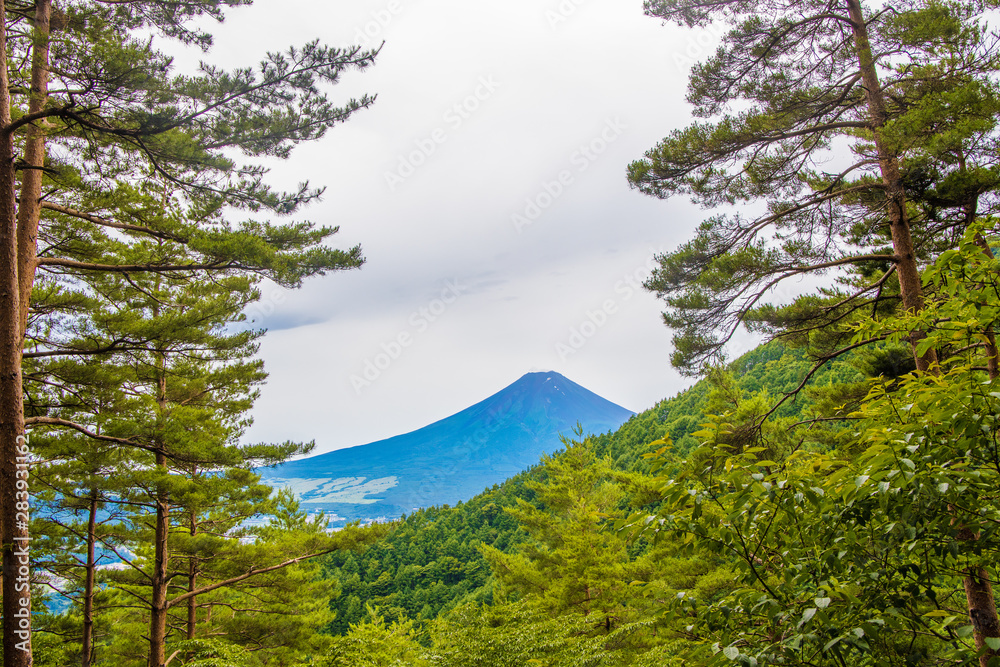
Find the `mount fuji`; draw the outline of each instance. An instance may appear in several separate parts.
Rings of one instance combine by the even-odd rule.
[[[335,520],[385,521],[395,519],[418,508],[461,502],[539,462],[541,456],[562,448],[561,436],[572,437],[579,423],[585,433],[598,434],[617,429],[634,414],[554,372],[533,372],[471,407],[415,431],[373,443],[342,449],[260,470],[264,482],[276,487],[290,487],[307,512],[323,512]]]

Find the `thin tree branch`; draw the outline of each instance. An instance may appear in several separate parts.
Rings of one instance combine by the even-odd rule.
[[[243,574],[190,591],[167,602],[166,610],[188,599],[244,580],[257,575],[285,568],[308,559],[328,554],[340,550],[340,546],[285,561],[275,565],[251,570]]]
[[[57,212],[102,226],[128,231],[132,231],[146,234],[158,238],[185,243],[190,240],[184,237],[138,225],[117,222],[98,216],[80,211],[47,201],[42,201],[41,208]]]

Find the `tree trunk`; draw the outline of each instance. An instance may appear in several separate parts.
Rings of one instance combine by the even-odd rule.
[[[986,339],[984,346],[987,359],[987,368],[990,379],[995,379],[1000,376],[1000,350],[998,350],[995,334],[991,326],[985,333]]]
[[[919,312],[923,307],[922,286],[908,221],[905,192],[902,183],[897,155],[886,148],[881,129],[886,121],[885,104],[873,58],[866,25],[859,0],[846,0],[853,30],[866,98],[872,123],[872,129],[887,197],[890,227],[903,306],[906,311]],[[1000,637],[1000,626],[988,574],[984,568],[973,566],[966,570],[963,577],[969,615],[972,622],[977,649],[984,651],[980,658],[980,667],[986,667],[990,659],[999,654],[985,645],[986,637]],[[928,371],[938,362],[936,353],[932,348],[923,355],[917,355],[916,348],[919,340],[924,337],[923,332],[916,331],[909,334],[918,370]],[[988,335],[987,352],[993,360],[990,366],[991,378],[997,372],[995,339]],[[965,541],[978,539],[973,534],[963,538],[960,531],[959,539]]]
[[[7,54],[6,22],[0,21],[0,547],[2,551],[2,569],[3,663],[5,667],[28,667],[32,664],[30,607],[31,601],[27,492],[25,488],[19,501],[17,485],[19,474],[26,488],[28,450],[24,430],[21,364],[20,309],[19,299],[14,158],[13,139],[10,129],[12,119]],[[6,2],[0,0],[0,17],[6,17]]]
[[[990,379],[997,379],[1000,375],[1000,353],[997,346],[995,333],[992,327],[988,327],[985,332],[986,340],[984,344],[984,351],[987,361],[987,370]],[[994,255],[987,240],[980,234],[976,234],[976,243],[983,251],[986,256],[993,259]]]
[[[977,651],[983,653],[980,657],[980,667],[986,667],[991,658],[1000,655],[998,651],[991,649],[985,642],[985,638],[1000,638],[1000,620],[988,571],[980,566],[971,566],[963,572],[963,583],[967,598],[967,605]],[[989,379],[994,380],[1000,377],[1000,367],[998,367],[998,351],[994,331],[988,327],[985,333],[984,353],[987,358],[987,368]],[[987,239],[977,233],[975,241],[986,256],[992,259],[994,255]],[[969,204],[966,211],[967,225],[975,221],[978,205],[974,202]],[[971,542],[979,539],[978,535],[968,530],[960,530],[958,539]]]
[[[89,497],[90,501],[87,534],[87,549],[83,613],[83,634],[81,650],[81,667],[90,667],[93,656],[93,610],[95,587],[96,561],[96,526],[98,489],[92,489]]]
[[[981,667],[987,667],[990,660],[1000,654],[985,643],[986,638],[1000,638],[1000,623],[988,571],[982,566],[973,566],[966,569],[963,573],[963,582],[967,598],[969,615],[976,647],[980,654],[979,661]]]
[[[166,643],[168,605],[167,601],[169,580],[168,575],[169,553],[168,539],[170,524],[170,513],[169,494],[164,485],[166,481],[158,483],[156,494],[156,512],[154,538],[154,568],[152,576],[151,608],[148,667],[164,667],[166,659]],[[162,420],[165,416],[167,400],[166,393],[165,357],[160,352],[157,356],[158,377],[157,382],[157,393],[158,417]],[[166,477],[168,473],[167,461],[162,440],[157,436],[156,466],[159,473]],[[154,318],[159,312],[154,307]]]
[[[22,341],[25,334],[31,295],[35,274],[43,169],[45,162],[45,135],[40,122],[28,125],[26,130],[19,206],[17,214],[18,236],[18,277],[20,296],[20,320]],[[44,109],[48,100],[50,24],[52,0],[36,0],[35,22],[33,34],[31,84],[28,113],[38,113]]]
[[[187,629],[186,638],[190,640],[195,638],[197,622],[197,607],[196,596],[191,596],[187,602]],[[196,555],[192,554],[189,561],[188,578],[188,592],[197,590],[198,562]],[[190,534],[192,538],[196,536],[198,526],[196,512],[192,510],[190,516]]]
[[[873,135],[886,194],[890,231],[896,262],[896,270],[899,281],[903,308],[907,311],[918,312],[923,308],[922,283],[915,257],[915,252],[908,217],[906,197],[900,172],[898,156],[886,146],[882,131],[887,119],[884,97],[873,57],[866,24],[859,0],[845,0],[852,25],[855,44]],[[916,355],[917,344],[924,336],[923,332],[915,331],[909,335],[917,367],[920,371],[928,371],[937,361],[936,353],[932,348],[922,355]]]
[[[166,659],[165,648],[167,625],[168,564],[169,560],[168,537],[170,522],[169,512],[170,508],[168,495],[165,489],[160,488],[157,492],[154,540],[154,566],[152,576],[151,608],[148,667],[163,667]],[[156,466],[162,471],[166,471],[166,456],[161,452],[156,452]]]

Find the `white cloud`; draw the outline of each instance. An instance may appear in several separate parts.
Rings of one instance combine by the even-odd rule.
[[[628,189],[624,167],[689,118],[683,98],[687,75],[676,63],[695,37],[642,15],[641,4],[602,0],[566,0],[565,20],[550,26],[548,11],[561,12],[559,1],[519,0],[484,5],[456,0],[370,0],[348,3],[260,0],[235,11],[219,29],[211,61],[231,65],[257,62],[264,52],[315,39],[345,45],[366,28],[386,44],[374,68],[347,76],[338,90],[345,96],[378,93],[376,104],[330,132],[322,141],[300,147],[288,162],[274,166],[274,180],[288,188],[305,179],[328,188],[323,200],[305,212],[309,220],[342,226],[337,245],[362,244],[369,263],[360,271],[330,275],[273,299],[257,319],[271,328],[260,349],[271,375],[254,412],[256,421],[246,440],[318,440],[318,452],[367,442],[413,430],[473,404],[536,367],[551,368],[631,410],[643,410],[687,384],[669,366],[669,332],[661,326],[658,301],[643,291],[626,298],[615,284],[647,262],[653,251],[669,249],[685,239],[702,214],[683,202],[658,202]],[[573,177],[529,227],[518,230],[510,219],[565,170]],[[617,311],[571,355],[560,355],[557,346],[609,298]],[[434,302],[449,279],[467,285],[467,291],[419,333],[412,314]],[[359,393],[350,380],[404,332],[413,340]],[[440,129],[444,137],[404,181],[391,190],[385,177]],[[617,118],[625,128],[585,165],[578,157]],[[461,104],[461,123],[448,122]],[[483,80],[497,84],[487,94]]]

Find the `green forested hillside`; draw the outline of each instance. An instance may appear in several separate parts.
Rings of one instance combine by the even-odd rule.
[[[614,462],[615,467],[622,470],[641,469],[645,467],[642,457],[648,450],[648,444],[666,436],[671,438],[675,450],[681,457],[698,444],[691,434],[699,430],[707,415],[725,408],[717,401],[709,402],[712,385],[712,379],[703,379],[690,388],[637,415],[616,432],[604,434],[594,439],[594,451],[600,456],[609,456]],[[745,394],[765,392],[776,400],[795,390],[813,367],[813,363],[802,350],[772,343],[749,352],[732,363],[729,369],[736,387]],[[820,369],[810,380],[810,387],[821,387],[835,383],[857,381],[862,376],[849,360],[842,359]],[[801,392],[784,403],[775,414],[782,417],[803,416],[812,403],[807,392]]]
[[[529,499],[532,495],[523,482],[532,472],[528,471],[469,500],[454,507],[434,507],[420,510],[407,517],[385,538],[362,553],[331,554],[323,574],[340,584],[341,593],[332,603],[337,615],[330,629],[335,633],[346,632],[349,626],[364,617],[366,604],[376,604],[384,616],[394,619],[429,619],[454,606],[456,601],[467,597],[481,601],[489,601],[492,593],[487,585],[489,572],[478,550],[478,544],[487,544],[506,551],[523,541],[524,535],[515,519],[503,511],[519,497]]]
[[[340,634],[366,616],[366,604],[376,605],[385,618],[424,620],[434,618],[464,602],[490,602],[493,598],[493,583],[479,547],[484,544],[509,553],[527,538],[518,521],[503,510],[514,507],[518,498],[531,502],[535,497],[525,482],[545,479],[545,471],[537,466],[455,507],[437,507],[421,510],[405,518],[391,534],[362,553],[335,553],[328,558],[324,574],[339,583],[342,592],[332,603],[337,615],[330,630]],[[679,460],[698,444],[692,433],[698,431],[711,410],[723,408],[717,395],[711,403],[712,379],[706,379],[632,418],[615,432],[588,438],[588,445],[596,458],[608,458],[611,470],[648,472],[649,466],[642,456],[650,451],[649,444],[669,436]],[[776,398],[795,389],[813,366],[802,351],[774,343],[755,349],[731,364],[732,377],[740,391],[747,394],[763,391]],[[819,371],[812,380],[811,386],[855,380],[861,375],[846,361],[840,361]],[[812,402],[804,392],[783,405],[778,414],[787,417],[803,416]]]

